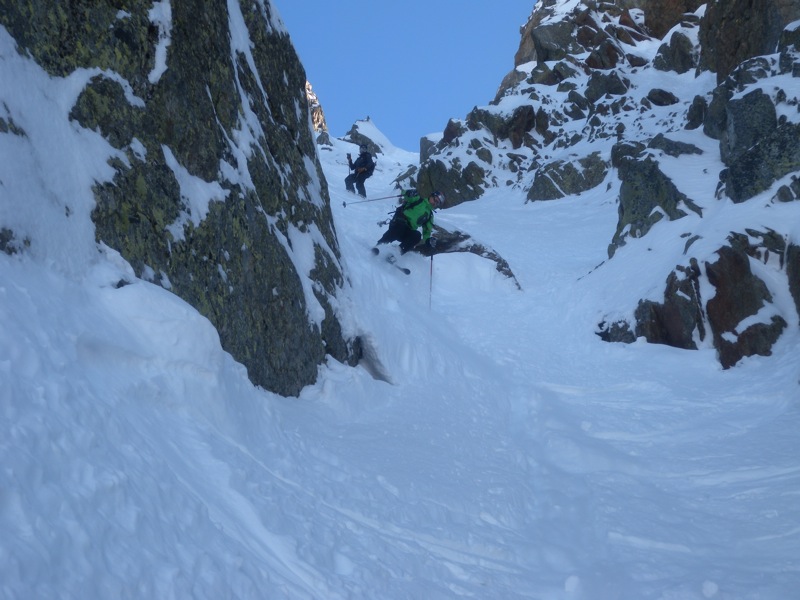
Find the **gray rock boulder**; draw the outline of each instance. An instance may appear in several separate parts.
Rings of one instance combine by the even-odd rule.
[[[694,44],[684,32],[677,31],[672,34],[669,42],[661,45],[653,62],[654,68],[664,71],[674,71],[678,73],[685,73],[697,67],[699,57]]]
[[[657,134],[647,145],[648,148],[656,149],[661,151],[668,155],[676,158],[685,155],[699,155],[703,153],[699,148],[691,144],[675,141],[662,134]]]
[[[703,124],[706,118],[706,114],[708,110],[708,103],[703,96],[695,96],[687,112],[685,129],[692,130],[700,128]]]
[[[742,152],[720,176],[726,194],[735,202],[743,202],[768,189],[777,180],[789,174],[800,171],[800,124],[787,123],[778,127],[754,146]]]
[[[615,71],[607,72],[595,71],[591,74],[584,93],[584,97],[592,103],[596,102],[607,95],[612,96],[617,96],[625,94],[628,90],[629,86],[627,82]]]
[[[473,160],[464,166],[459,159],[448,163],[435,159],[430,159],[421,165],[417,175],[417,188],[421,195],[428,195],[434,191],[440,191],[445,194],[447,205],[450,206],[479,198],[486,188],[486,171]]]
[[[727,112],[726,127],[720,139],[720,154],[724,163],[729,166],[754,146],[771,135],[776,128],[778,123],[776,109],[771,99],[760,89],[755,89],[741,97],[728,101],[726,107]]]
[[[654,106],[669,106],[679,103],[679,98],[674,94],[666,90],[659,88],[654,88],[649,91],[646,97]]]
[[[609,164],[602,160],[600,153],[596,152],[588,156],[572,161],[556,161],[542,166],[538,169],[533,184],[527,194],[527,201],[550,200],[562,198],[568,195],[579,194],[595,187],[603,182],[608,172]]]
[[[618,212],[619,216],[617,228],[609,248],[609,256],[612,257],[618,248],[624,244],[627,237],[639,238],[645,235],[655,223],[666,217],[672,221],[686,216],[688,209],[701,216],[701,210],[693,201],[677,189],[675,185],[660,169],[656,160],[639,144],[634,145],[622,143],[615,145],[612,155],[612,165],[616,167],[621,181]]]
[[[718,260],[712,263],[706,262],[705,267],[708,280],[715,288],[716,292],[706,305],[706,311],[721,365],[725,368],[735,365],[741,358],[755,354],[769,356],[773,345],[787,325],[785,319],[779,315],[772,315],[767,322],[758,322],[747,324],[748,317],[754,317],[772,298],[765,284],[752,273],[748,256],[741,248],[726,246],[718,251]]]
[[[522,37],[527,39],[527,43],[523,42],[515,58],[515,64],[521,64],[527,62],[535,62],[540,63],[560,60],[569,54],[576,54],[581,52],[585,49],[576,41],[576,26],[574,22],[568,21],[560,21],[551,24],[529,27]]]
[[[656,302],[649,300],[641,300],[635,312],[635,336],[644,338],[650,343],[663,344],[684,349],[697,349],[697,342],[705,340],[706,332],[703,304],[700,292],[700,269],[696,260],[692,259],[688,267],[678,266],[667,278],[663,302]]]

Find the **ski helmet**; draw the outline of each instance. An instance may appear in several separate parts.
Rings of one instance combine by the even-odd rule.
[[[430,198],[432,205],[436,208],[440,208],[444,206],[445,199],[444,194],[438,191],[434,191],[431,195]]]

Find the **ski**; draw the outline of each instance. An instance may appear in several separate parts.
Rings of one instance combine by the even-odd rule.
[[[389,254],[385,256],[385,261],[395,268],[407,275],[410,275],[411,270],[396,264],[396,258],[393,254]],[[372,251],[373,255],[378,256],[380,252],[379,248],[373,246]]]

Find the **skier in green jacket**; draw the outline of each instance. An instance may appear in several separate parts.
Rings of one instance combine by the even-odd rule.
[[[397,208],[387,230],[376,244],[382,244],[396,241],[400,242],[401,253],[405,253],[412,249],[422,240],[429,251],[435,247],[436,241],[431,235],[434,223],[433,210],[443,207],[445,200],[444,196],[441,192],[435,191],[426,199],[421,197],[416,190],[408,190],[402,194],[403,204]]]

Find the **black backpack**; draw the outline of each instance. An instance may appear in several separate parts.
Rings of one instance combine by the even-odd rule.
[[[423,201],[423,197],[419,197],[416,189],[410,189],[405,191],[401,197],[403,198],[403,202],[395,211],[392,220],[396,220],[400,219],[405,220],[404,211],[415,207]]]

